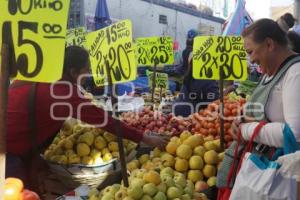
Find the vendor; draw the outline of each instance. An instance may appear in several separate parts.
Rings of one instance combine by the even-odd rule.
[[[81,95],[80,87],[76,84],[81,75],[89,74],[90,63],[88,52],[80,47],[74,46],[66,47],[63,71],[63,75],[61,81],[52,84],[48,83],[36,83],[21,81],[14,81],[9,89],[7,112],[7,153],[6,176],[18,177],[22,179],[27,183],[26,179],[28,174],[26,170],[28,164],[31,160],[32,151],[36,143],[41,148],[47,145],[59,131],[65,120],[57,120],[56,118],[64,118],[73,117],[92,125],[97,125],[107,120],[101,128],[115,134],[115,119],[111,117],[102,109],[97,107]],[[167,142],[164,138],[143,133],[142,131],[129,126],[120,121],[122,133],[124,138],[137,142],[142,142],[151,146],[155,146],[163,149]],[[85,82],[83,78],[81,82]]]
[[[176,69],[179,72],[184,75],[183,84],[180,91],[179,96],[174,103],[173,106],[175,112],[174,115],[180,115],[186,117],[193,113],[199,111],[195,109],[205,108],[207,104],[219,98],[219,90],[218,83],[213,80],[197,80],[193,78],[192,71],[192,55],[194,38],[199,35],[198,30],[190,29],[187,34],[186,47],[183,52],[182,55],[183,62],[181,66]]]

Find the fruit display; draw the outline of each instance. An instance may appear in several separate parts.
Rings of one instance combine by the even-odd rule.
[[[199,134],[205,136],[210,136],[216,139],[220,138],[220,116],[221,118],[220,109],[220,99],[209,104],[206,109],[201,110],[198,112],[191,115],[192,121],[192,127],[191,131],[196,134]],[[237,116],[241,116],[242,110],[245,103],[245,99],[237,96],[234,97],[230,96],[225,96],[224,99],[224,116],[222,116],[224,120],[224,125],[225,141],[227,146],[229,146],[232,140],[231,131],[231,124],[233,120],[237,118]]]
[[[3,200],[40,200],[40,198],[35,192],[25,189],[24,190],[24,185],[22,181],[20,179],[16,178],[8,177],[10,178],[6,178],[4,184],[4,189]]]
[[[154,102],[152,102],[152,93],[142,93],[142,95],[141,95],[144,99],[145,102],[160,103],[163,98],[166,101],[170,102],[174,100],[175,98],[175,97],[172,93],[171,91],[165,89],[155,88],[154,97]]]
[[[138,158],[127,163],[127,168],[130,173],[129,179],[129,187],[127,188],[122,184],[116,184],[107,187],[100,192],[94,189],[89,192],[89,200],[104,200],[108,199],[113,200],[160,200],[174,199],[183,200],[199,199],[206,200],[208,199],[202,192],[206,189],[216,184],[216,176],[217,168],[223,160],[224,152],[220,152],[220,140],[215,140],[211,137],[204,137],[200,135],[192,135],[189,131],[183,131],[178,137],[173,135],[164,152],[156,148],[150,154],[144,154]]]
[[[90,125],[86,124],[74,119],[70,119],[65,122],[62,127],[59,133],[57,134],[52,143],[47,149],[44,154],[45,159],[59,164],[73,164],[94,165],[98,165],[110,161],[119,157],[118,145],[116,136],[108,132]],[[125,139],[123,140],[124,146],[124,151],[128,154],[136,148],[137,144],[131,141]]]
[[[140,112],[128,112],[122,113],[121,118],[121,120],[131,126],[144,131],[146,132],[150,132],[152,131],[160,134],[169,135],[179,135],[182,131],[191,129],[192,121],[189,119],[185,119],[181,117],[176,117],[171,114],[166,115],[158,111],[154,111],[149,108],[150,107],[146,107]]]

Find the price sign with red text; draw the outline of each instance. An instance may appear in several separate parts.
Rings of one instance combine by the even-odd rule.
[[[147,38],[137,38],[135,42],[136,48],[136,52],[138,65],[148,65],[152,66],[154,65],[154,61],[156,58],[159,62],[157,63],[160,65],[173,64],[174,60],[173,45],[173,41],[171,37],[149,37]]]
[[[62,75],[64,55],[66,29],[69,5],[70,1],[54,0],[45,0],[41,1],[31,0],[0,0],[0,7],[1,12],[0,19],[0,44],[4,43],[9,45],[11,49],[10,54],[11,57],[10,64],[18,69],[15,79],[39,82],[53,82],[60,79]]]
[[[112,80],[113,83],[120,83],[135,80],[137,71],[135,56],[132,40],[132,25],[130,20],[124,20],[107,27],[94,32],[89,33],[86,37],[87,38],[86,47],[88,49],[91,61],[92,72],[95,82],[96,86],[106,85],[108,84],[106,68],[107,64],[111,72]]]
[[[246,53],[243,45],[244,43],[242,37],[238,36],[202,36],[194,38],[193,53],[193,77],[196,79],[203,79],[220,80],[220,67],[222,69],[221,73],[223,73],[224,80],[247,80],[247,66]]]

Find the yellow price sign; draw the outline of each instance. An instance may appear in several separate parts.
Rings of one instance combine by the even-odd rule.
[[[155,59],[157,59],[161,65],[172,64],[174,63],[173,42],[173,39],[170,37],[149,37],[147,38],[138,38],[135,40],[136,48],[135,47],[136,52],[138,65],[152,65],[152,67],[155,63],[154,64]]]
[[[244,43],[242,37],[238,36],[202,36],[194,38],[193,53],[193,77],[196,79],[205,79],[220,80],[220,68],[223,69],[221,73],[223,73],[224,80],[247,80],[247,64],[246,53],[243,45]]]
[[[75,45],[78,46],[85,47],[86,39],[86,31],[84,27],[77,27],[79,28],[69,29],[67,30],[66,39],[66,46],[71,46]]]
[[[62,75],[64,55],[66,29],[69,5],[70,1],[64,1],[58,0],[49,2],[47,1],[39,1],[29,0],[25,1],[17,0],[4,0],[0,2],[1,15],[0,16],[0,25],[1,29],[0,44],[4,43],[9,45],[11,49],[11,65],[16,67],[18,71],[15,79],[39,82],[53,82],[60,79]]]
[[[128,20],[124,20],[107,27],[94,32],[89,33],[86,37],[87,39],[86,46],[89,52],[91,63],[92,68],[92,72],[95,82],[96,86],[104,85],[108,84],[106,68],[107,64],[111,72],[112,80],[113,83],[120,83],[130,81],[136,79],[137,70],[132,40],[132,23]]]
[[[156,72],[155,75],[156,73],[155,82],[155,87],[157,88],[168,89],[168,74],[164,73],[160,73]],[[152,89],[153,85],[153,79],[154,73],[152,72],[148,72],[148,84],[150,89]]]

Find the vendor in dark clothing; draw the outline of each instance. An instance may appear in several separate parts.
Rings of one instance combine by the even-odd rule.
[[[183,84],[181,88],[179,96],[173,104],[174,115],[180,115],[186,117],[193,113],[199,111],[195,109],[205,108],[207,104],[219,98],[219,92],[218,83],[213,80],[197,80],[193,78],[192,73],[192,61],[193,41],[194,37],[200,34],[195,30],[193,29],[188,32],[187,36],[186,47],[182,54],[183,62],[181,66],[178,66],[176,70],[184,73],[184,77]]]

